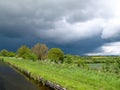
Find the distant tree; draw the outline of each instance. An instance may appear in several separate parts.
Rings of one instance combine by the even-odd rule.
[[[59,48],[51,48],[48,53],[48,58],[52,60],[53,61],[58,62],[56,63],[60,62],[63,62],[64,54],[64,52]]]
[[[38,60],[38,57],[32,52],[30,48],[24,45],[20,47],[17,51],[17,53],[18,57],[22,57],[22,58],[31,60],[35,61]]]
[[[16,55],[16,53],[12,52],[8,52],[7,56],[10,57],[15,57]]]
[[[22,46],[19,48],[18,47],[17,54],[18,56],[23,58],[27,58],[29,55],[30,53],[31,55],[31,51],[30,48],[24,45]]]
[[[8,55],[8,51],[6,49],[2,49],[4,50],[1,50],[0,55],[3,56],[7,56]]]
[[[34,45],[33,49],[32,47],[32,52],[37,55],[38,59],[43,60],[47,58],[48,48],[45,44],[36,43],[38,44]]]

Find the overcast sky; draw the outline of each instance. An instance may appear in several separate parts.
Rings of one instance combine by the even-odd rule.
[[[0,49],[7,49],[13,51],[14,51],[19,47],[24,44],[24,45],[28,45],[29,47],[33,46],[36,42],[42,43],[46,43],[49,48],[54,47],[58,47],[62,49],[65,53],[68,53],[80,55],[120,55],[120,0],[0,0]]]

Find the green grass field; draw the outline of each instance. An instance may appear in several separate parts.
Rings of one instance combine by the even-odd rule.
[[[41,77],[47,80],[52,81],[52,82],[60,85],[66,88],[68,89],[66,90],[120,90],[120,78],[116,76],[118,75],[113,74],[100,72],[98,71],[94,71],[90,70],[82,69],[76,66],[74,66],[63,64],[56,64],[48,62],[41,62],[39,61],[35,62],[28,60],[22,60],[14,58],[4,58],[4,61],[13,64],[23,70],[26,70],[32,73],[33,77]]]

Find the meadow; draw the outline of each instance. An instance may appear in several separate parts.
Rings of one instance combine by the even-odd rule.
[[[44,60],[45,61],[35,61],[23,59],[16,58],[12,57],[12,58],[7,57],[3,57],[3,61],[11,64],[21,69],[22,70],[26,70],[31,73],[32,77],[36,79],[38,79],[40,77],[46,79],[44,80],[48,80],[65,88],[68,90],[119,90],[120,88],[120,79],[119,75],[118,75],[114,73],[107,72],[103,72],[98,70],[91,70],[84,68],[78,67],[78,65],[74,64],[65,64],[67,63],[58,64]],[[81,59],[85,59],[84,57]]]

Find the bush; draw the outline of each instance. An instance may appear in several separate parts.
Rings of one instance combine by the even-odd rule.
[[[71,55],[65,55],[64,57],[64,61],[63,59],[64,63],[68,63],[69,64],[73,63],[73,60]]]
[[[64,54],[64,52],[59,48],[51,48],[48,53],[48,58],[57,63],[59,62],[63,62]]]
[[[32,53],[28,55],[28,59],[35,61],[39,60],[38,59],[38,57],[33,53]]]
[[[8,56],[8,51],[6,49],[2,49],[4,50],[1,50],[0,55],[3,56]]]
[[[120,74],[120,61],[118,59],[116,62],[112,62],[112,63],[109,61],[107,61],[103,67],[103,71],[108,72],[119,74]]]
[[[12,52],[8,52],[8,55],[6,56],[11,57],[15,57],[16,55],[16,53]]]
[[[17,53],[18,57],[23,57],[21,58],[27,59],[31,53],[31,50],[26,46],[25,45],[21,46],[19,49],[18,47]]]

